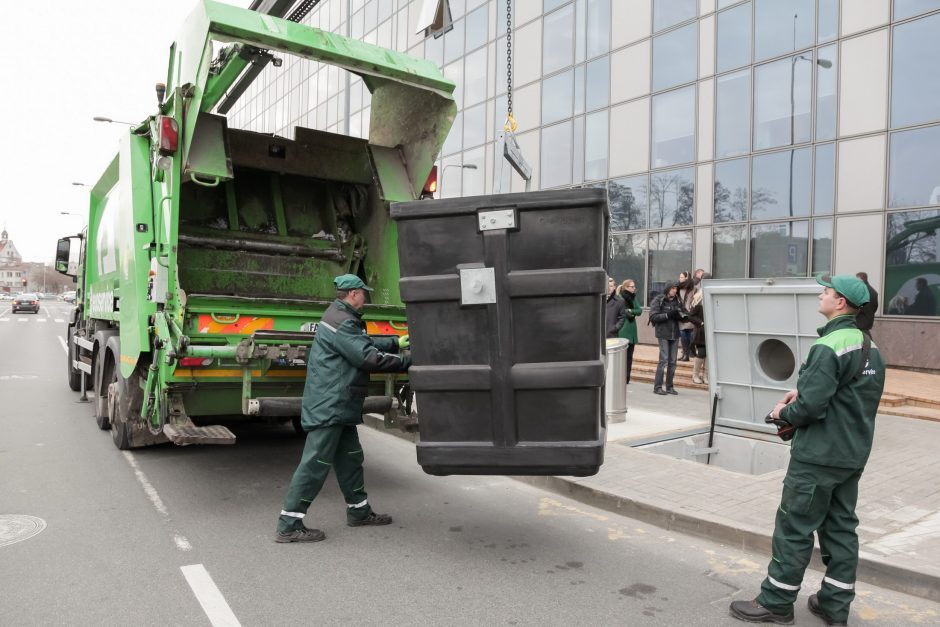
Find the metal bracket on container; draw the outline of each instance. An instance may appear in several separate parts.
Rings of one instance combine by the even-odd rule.
[[[698,456],[710,454],[716,454],[720,452],[719,446],[713,446],[702,448],[692,449],[690,453],[693,456]]]
[[[461,292],[461,305],[468,305],[491,304],[496,303],[495,273],[494,268],[481,267],[471,268],[459,268]]]
[[[480,231],[488,231],[504,229],[513,229],[517,228],[517,218],[515,209],[511,208],[509,209],[503,209],[483,211],[479,212],[478,217],[478,225]]]

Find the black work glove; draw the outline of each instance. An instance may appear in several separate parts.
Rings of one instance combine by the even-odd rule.
[[[785,442],[791,440],[794,436],[796,427],[795,427],[788,421],[782,418],[773,419],[772,414],[768,414],[765,418],[765,423],[772,424],[777,427],[777,434],[780,439]]]

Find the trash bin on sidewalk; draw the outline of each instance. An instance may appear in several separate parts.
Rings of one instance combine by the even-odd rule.
[[[608,423],[617,423],[626,421],[627,405],[626,364],[627,350],[629,346],[629,340],[620,338],[611,338],[606,340],[605,408]]]

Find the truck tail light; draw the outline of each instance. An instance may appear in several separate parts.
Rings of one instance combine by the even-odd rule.
[[[157,116],[158,126],[158,147],[160,154],[167,155],[175,153],[178,148],[178,124],[174,118],[167,116]]]
[[[433,166],[424,186],[422,196],[428,196],[432,195],[437,191],[438,175],[438,166]]]
[[[212,358],[184,357],[186,358],[181,358],[179,364],[183,367],[203,367],[211,365],[214,363],[214,359]]]

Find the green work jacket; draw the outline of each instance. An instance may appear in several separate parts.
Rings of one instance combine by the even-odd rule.
[[[872,343],[867,363],[857,377],[863,356],[863,333],[857,328],[854,316],[844,315],[833,318],[818,330],[820,337],[812,346],[805,362],[801,367],[797,384],[798,395],[795,401],[781,410],[780,416],[798,428],[791,443],[791,457],[803,462],[843,468],[864,468],[871,450],[876,416],[885,381],[885,365],[877,347]]]
[[[316,428],[337,425],[355,425],[361,423],[363,404],[368,392],[369,372],[405,372],[411,364],[410,357],[397,354],[399,349],[397,337],[370,337],[358,311],[341,300],[335,300],[328,308],[318,324],[309,359],[301,412],[302,427],[308,431]]]

